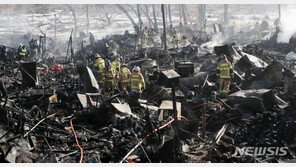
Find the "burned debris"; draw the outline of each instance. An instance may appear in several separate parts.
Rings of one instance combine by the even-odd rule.
[[[115,5],[133,23],[134,31],[125,30],[122,34],[107,35],[100,39],[90,32],[86,34],[81,32],[79,40],[76,36],[77,30],[71,30],[69,40],[60,46],[43,31],[39,37],[31,36],[24,39],[29,45],[0,46],[0,162],[25,163],[119,163],[200,162],[288,162],[295,161],[296,144],[295,53],[295,39],[291,39],[289,43],[278,43],[276,37],[279,32],[274,30],[269,19],[263,20],[252,29],[242,28],[238,31],[228,23],[219,24],[206,20],[204,11],[199,9],[200,26],[186,19],[188,12],[185,5],[181,7],[184,13],[179,25],[169,24],[165,17],[171,9],[167,6],[158,6],[164,28],[158,27],[156,15],[150,20],[148,6],[137,5],[137,10],[142,11],[148,19],[149,25],[137,24],[125,8],[132,8],[137,13],[133,6]],[[276,148],[276,154],[266,154],[266,148]],[[224,37],[223,43],[212,43],[219,37]],[[157,7],[153,5],[153,11]],[[197,7],[203,9],[203,5]],[[136,17],[141,18],[140,14]]]

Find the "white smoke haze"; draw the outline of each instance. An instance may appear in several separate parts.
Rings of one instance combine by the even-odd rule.
[[[294,35],[295,35],[296,31],[296,20],[295,22],[296,16],[296,5],[284,5],[286,6],[282,6],[281,11],[282,11],[281,18],[281,31],[278,35],[277,43],[288,43],[290,38]]]
[[[221,33],[217,34],[216,34],[212,36],[212,40],[208,42],[201,45],[201,47],[205,47],[211,49],[215,48],[214,47],[214,46],[218,46],[223,44],[225,40],[225,38],[223,38],[223,34]]]

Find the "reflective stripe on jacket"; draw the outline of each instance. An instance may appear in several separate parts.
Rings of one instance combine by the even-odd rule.
[[[131,85],[131,89],[137,91],[141,91],[141,89],[145,87],[145,85],[144,78],[142,74],[138,72],[134,72],[133,74],[132,72],[130,79]]]
[[[108,69],[106,69],[104,73],[104,76],[105,82],[113,83],[115,78],[115,70],[112,68]]]
[[[120,71],[120,62],[114,61],[113,61],[111,66],[114,70],[119,71]]]
[[[232,74],[231,75],[230,71],[232,68],[231,64],[225,59],[224,59],[218,64],[217,69],[217,70],[221,71],[218,74],[219,77],[223,79],[230,79]]]
[[[105,67],[105,63],[104,59],[100,58],[98,58],[95,63],[94,66],[98,68],[98,73],[103,73]]]
[[[129,78],[131,74],[130,70],[127,68],[125,67],[121,69],[119,76],[121,83],[128,83],[129,82]]]
[[[25,56],[27,51],[25,50],[27,49],[21,49],[21,52],[18,54],[21,56]]]

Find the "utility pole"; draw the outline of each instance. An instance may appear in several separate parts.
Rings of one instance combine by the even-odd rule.
[[[161,8],[163,21],[163,38],[164,42],[163,40],[164,44],[164,51],[167,52],[167,41],[166,38],[167,40],[166,33],[166,25],[165,21],[166,23],[165,17],[164,4],[161,4]]]

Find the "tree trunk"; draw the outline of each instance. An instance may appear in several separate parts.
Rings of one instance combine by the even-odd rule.
[[[278,6],[279,18],[281,18],[281,5],[279,4]]]
[[[136,31],[138,31],[137,28],[139,28],[133,19],[127,11],[122,5],[118,4],[117,3],[118,8],[124,13],[126,14],[124,15],[126,15],[133,25]]]
[[[182,8],[180,3],[179,5],[179,13],[180,21],[182,21]]]
[[[87,3],[86,5],[86,9],[87,23],[87,36],[89,33],[89,9]]]
[[[205,24],[205,8],[206,6],[202,4],[199,4],[198,7],[198,21],[201,26],[204,24]]]
[[[56,47],[56,43],[57,39],[56,40],[57,36],[57,18],[55,13],[54,15],[55,19],[55,23],[54,36],[54,49]]]
[[[187,19],[185,13],[185,4],[184,4],[180,6],[182,7],[182,10],[183,22],[184,24]]]
[[[228,4],[224,4],[224,23],[227,24],[228,22]]]
[[[185,15],[187,16],[188,20],[186,21],[189,21],[190,25],[192,25],[192,21],[187,9],[186,4],[184,7]]]
[[[163,24],[163,37],[164,47],[164,51],[167,51],[167,47],[166,34],[166,22],[165,17],[164,4],[162,4],[161,7],[162,14]]]
[[[76,41],[77,37],[77,31],[78,27],[77,24],[77,20],[75,11],[70,5],[66,5],[72,13],[74,20],[74,27],[75,25],[74,32],[74,38]]]
[[[151,27],[154,27],[155,28],[153,23],[149,15],[149,11],[148,6],[146,3],[145,6],[146,11],[141,8],[140,8],[143,12],[147,18],[149,23],[150,28]]]
[[[142,22],[140,9],[140,5],[138,4],[137,4],[137,12],[139,24],[139,28],[142,29],[143,22]]]
[[[152,4],[153,10],[154,24],[154,26],[157,33],[158,31],[158,27],[157,23],[156,14],[155,6],[156,5]]]
[[[171,11],[171,6],[172,5],[168,4],[168,10],[169,18],[170,26],[172,26],[172,22]]]

